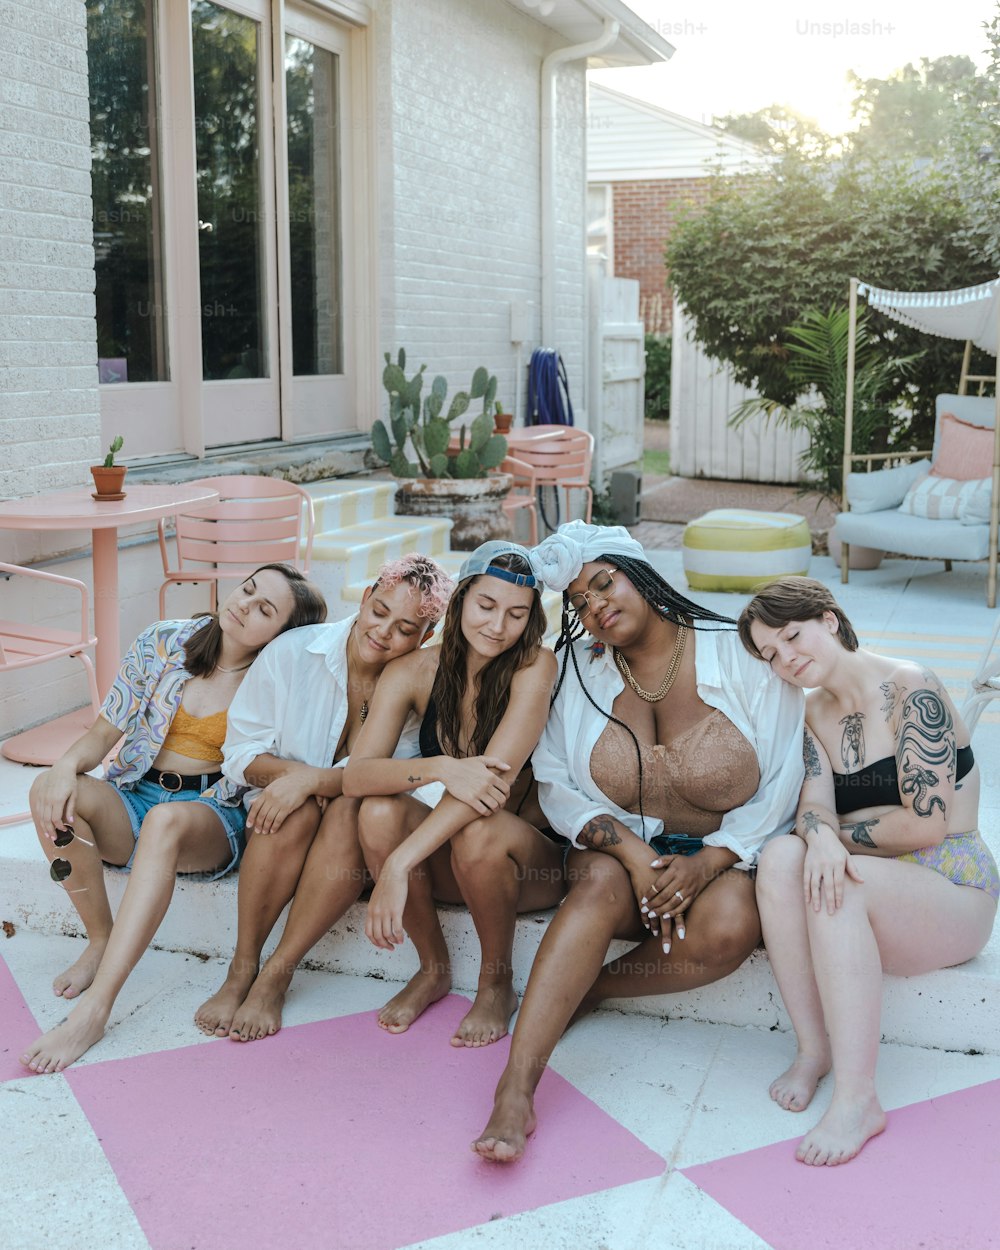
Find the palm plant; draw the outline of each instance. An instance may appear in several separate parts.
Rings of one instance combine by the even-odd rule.
[[[792,430],[806,430],[810,444],[799,460],[808,484],[804,489],[815,490],[832,499],[841,496],[845,424],[849,309],[835,306],[826,311],[811,309],[787,329],[787,378],[799,389],[801,400],[790,406],[760,396],[744,401],[729,418],[734,429],[758,416]],[[892,395],[898,394],[899,379],[916,356],[889,357],[873,333],[869,315],[863,311],[858,318],[856,331],[852,450],[862,453],[887,449],[906,421]]]

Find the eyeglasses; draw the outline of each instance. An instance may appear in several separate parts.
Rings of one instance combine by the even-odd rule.
[[[591,598],[601,598],[606,600],[613,593],[614,585],[613,573],[618,570],[606,569],[598,572],[591,578],[585,591],[576,593],[569,597],[569,603],[581,620],[591,612]]]
[[[50,876],[53,881],[61,883],[71,875],[73,869],[71,861],[61,858],[54,858],[50,864]],[[58,849],[68,846],[75,838],[86,845],[93,847],[94,843],[76,834],[71,826],[58,831],[53,843]]]

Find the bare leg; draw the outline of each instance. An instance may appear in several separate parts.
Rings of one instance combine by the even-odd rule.
[[[568,866],[569,892],[546,930],[533,965],[512,1042],[509,1060],[497,1088],[493,1112],[487,1125],[472,1147],[483,1157],[496,1161],[511,1161],[523,1155],[527,1136],[535,1129],[533,1094],[555,1045],[600,972],[611,939],[619,934],[633,935],[638,925],[638,913],[628,874],[614,858],[597,852],[573,852]]]
[[[506,1035],[511,1018],[518,1005],[513,985],[512,954],[517,912],[555,906],[565,890],[561,848],[518,817],[502,810],[490,817],[474,821],[452,839],[451,865],[456,883],[472,916],[481,944],[481,964],[476,999],[451,1039],[452,1045],[473,1047],[489,1044]]]
[[[770,840],[762,850],[757,875],[757,898],[764,939],[773,972],[796,1035],[797,1053],[793,1062],[770,1086],[770,1097],[787,1111],[803,1111],[812,1100],[819,1081],[831,1070],[831,1054],[822,1005],[812,966],[803,884],[804,842],[795,834]]]
[[[359,897],[365,881],[364,863],[358,839],[357,822],[360,801],[341,796],[328,805],[322,817],[318,834],[309,849],[283,933],[276,949],[262,967],[245,1000],[233,1016],[229,1037],[241,1041],[256,1040],[276,1033],[281,1028],[281,1012],[292,977],[301,960]]]
[[[53,981],[54,994],[69,999],[75,998],[91,984],[107,945],[113,922],[105,885],[102,860],[123,866],[132,854],[134,840],[125,804],[114,786],[102,780],[85,775],[79,778],[75,830],[80,836],[61,849],[36,829],[42,849],[50,862],[56,858],[66,859],[72,866],[72,872],[62,885],[79,914],[88,938],[88,946],[80,957]],[[38,779],[32,787],[30,802],[34,811]]]
[[[261,951],[283,909],[294,894],[309,850],[319,825],[320,811],[314,800],[310,799],[285,820],[277,833],[264,835],[252,831],[240,868],[238,890],[237,943],[225,980],[218,991],[197,1009],[194,1020],[203,1033],[225,1036],[229,1033],[234,1015],[245,999],[257,975]]]
[[[227,862],[231,851],[220,819],[208,807],[201,803],[179,802],[154,806],[145,817],[134,864],[107,947],[87,996],[60,1025],[40,1037],[19,1059],[24,1065],[39,1073],[60,1072],[76,1060],[102,1037],[116,998],[133,968],[151,942],[165,914],[173,892],[177,871],[207,871]]]
[[[378,1018],[379,1026],[390,1032],[403,1032],[431,1005],[447,994],[451,987],[450,960],[434,902],[430,865],[426,863],[410,873],[408,895],[403,921],[406,932],[413,942],[420,960],[420,967],[409,983],[382,1008]],[[368,798],[363,801],[359,819],[359,830],[363,854],[369,871],[376,881],[387,856],[425,819],[428,810],[425,805],[406,796]],[[442,862],[441,872],[447,875],[448,846],[433,856]]]
[[[833,916],[810,909],[807,914],[813,963],[831,1043],[835,1084],[830,1108],[799,1145],[797,1157],[808,1164],[835,1165],[851,1160],[870,1138],[883,1130],[886,1117],[876,1095],[874,1080],[880,1028],[882,970],[906,976],[963,962],[979,952],[989,938],[997,904],[983,891],[955,885],[929,867],[876,857],[864,857],[861,866],[864,884],[845,880],[844,903]]]

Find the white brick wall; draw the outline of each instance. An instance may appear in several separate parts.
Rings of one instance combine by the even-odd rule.
[[[85,7],[79,0],[17,0],[4,6],[4,36],[0,44],[0,106],[5,118],[0,138],[0,370],[3,376],[3,401],[0,410],[0,499],[82,481],[100,446],[94,311],[94,260],[91,238],[90,166]],[[14,540],[0,531],[0,554],[13,557]]]
[[[81,0],[15,0],[4,5],[0,72],[0,272],[0,499],[83,483],[100,447],[90,185],[90,166],[85,7]],[[0,737],[86,700],[86,686],[74,661],[66,661],[6,677],[0,688]],[[71,627],[78,600],[71,592],[31,593],[25,583],[0,582],[0,612]],[[0,560],[26,563],[83,541],[86,535],[0,532]],[[89,581],[89,558],[58,569]]]
[[[467,386],[474,368],[482,363],[499,377],[498,395],[512,410],[515,396],[515,350],[510,341],[510,302],[529,301],[535,305],[535,338],[524,346],[521,411],[525,410],[527,361],[540,333],[540,72],[543,56],[556,45],[553,34],[513,6],[491,0],[392,0],[379,6],[378,36],[392,28],[378,61],[379,97],[383,109],[380,224],[382,276],[381,349],[408,348],[408,369],[427,362],[429,375],[445,374],[452,393]],[[559,78],[557,300],[557,346],[566,361],[574,403],[582,404],[585,277],[584,210],[585,88],[583,63],[566,66]]]

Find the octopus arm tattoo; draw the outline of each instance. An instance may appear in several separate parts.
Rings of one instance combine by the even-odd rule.
[[[863,722],[865,718],[864,713],[856,712],[848,715],[839,722],[844,728],[841,745],[841,754],[843,763],[846,770],[851,771],[861,767],[865,759],[865,746]]]
[[[615,823],[612,817],[605,815],[593,817],[583,828],[578,835],[578,840],[582,845],[595,850],[605,850],[620,844],[622,840],[615,827]]]
[[[822,770],[819,756],[815,741],[809,730],[805,728],[803,742],[803,761],[806,779],[811,779],[821,775]]]
[[[940,783],[942,772],[947,783],[953,781],[956,769],[956,749],[953,719],[941,696],[932,689],[925,688],[915,691],[905,699],[902,709],[902,725],[897,751],[899,763],[901,795],[912,796],[914,813],[926,819],[937,809],[946,816],[946,803],[940,795],[932,793]]]

